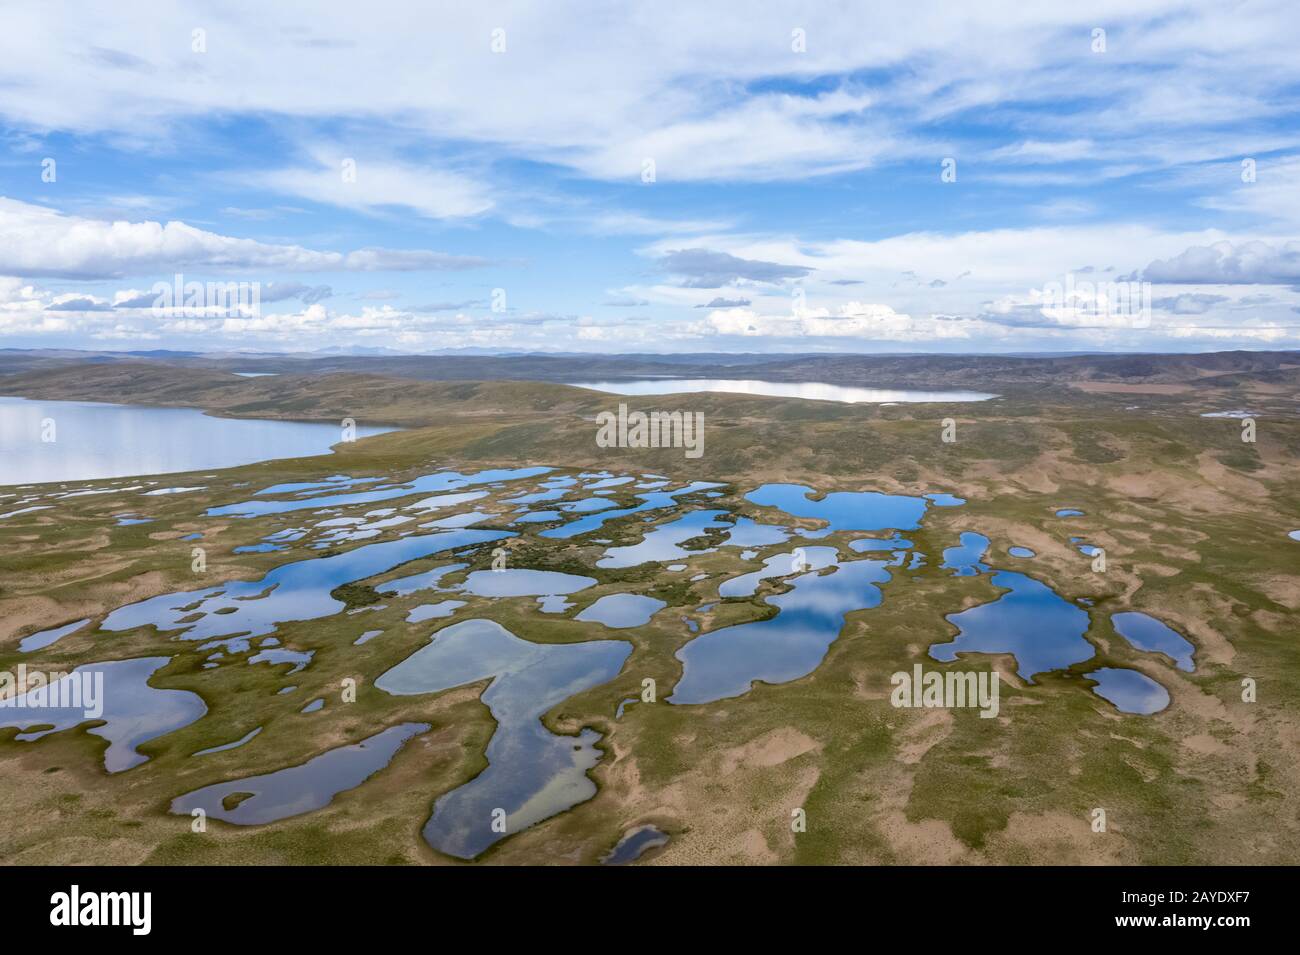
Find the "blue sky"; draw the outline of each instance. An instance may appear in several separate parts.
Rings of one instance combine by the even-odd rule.
[[[1131,3],[959,4],[664,4],[219,4],[8,4],[0,48],[0,347],[310,351],[319,349],[782,352],[1168,350],[1300,347],[1300,59],[1294,52],[1300,16],[1289,3]],[[248,283],[260,291],[256,308],[209,300],[189,311],[157,303],[153,284],[184,281]]]

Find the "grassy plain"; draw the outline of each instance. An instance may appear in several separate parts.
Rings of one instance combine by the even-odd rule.
[[[1183,376],[1188,391],[1133,391],[1161,373],[1111,382],[1119,391],[1069,380],[1005,387],[1003,397],[979,404],[866,406],[711,394],[622,399],[552,383],[401,380],[353,373],[236,379],[225,371],[118,363],[0,377],[0,394],[198,406],[218,414],[400,424],[405,430],[338,446],[336,454],[161,478],[161,485],[205,485],[203,492],[145,498],[128,491],[59,500],[56,508],[0,520],[0,668],[68,669],[83,662],[174,654],[152,685],[198,692],[210,710],[204,719],[142,747],[150,761],[119,775],[102,771],[103,742],[82,728],[25,744],[0,731],[0,859],[13,863],[449,863],[419,836],[434,799],[479,773],[493,724],[476,685],[427,696],[389,697],[372,682],[449,622],[484,615],[531,641],[630,639],[635,650],[617,679],[567,700],[545,717],[557,733],[591,726],[604,734],[596,798],[492,847],[479,863],[595,863],[631,825],[652,821],[673,836],[647,863],[1294,863],[1300,856],[1300,544],[1286,535],[1300,526],[1300,424],[1296,370]],[[233,548],[295,523],[295,514],[244,520],[201,515],[267,485],[340,473],[402,479],[437,469],[531,464],[724,482],[723,497],[690,502],[780,524],[790,518],[742,500],[760,482],[785,481],[831,490],[958,494],[966,506],[930,509],[922,529],[906,535],[928,559],[918,571],[894,570],[880,607],[854,613],[820,667],[803,679],[702,706],[664,704],[681,670],[674,654],[691,636],[683,616],[710,630],[770,613],[762,599],[785,586],[768,581],[753,599],[718,601],[718,584],[792,545],[769,546],[747,565],[732,550],[690,557],[679,574],[653,563],[615,572],[595,567],[602,545],[537,539],[535,524],[513,545],[512,563],[596,576],[601,585],[576,595],[575,612],[605,593],[633,589],[670,602],[646,627],[616,631],[539,613],[533,598],[474,599],[452,619],[405,624],[406,612],[428,597],[384,598],[384,609],[280,626],[285,646],[316,651],[310,667],[286,678],[287,665],[200,667],[205,654],[147,628],[117,635],[83,630],[34,655],[16,651],[21,636],[157,594],[258,577],[279,564],[320,553],[233,554]],[[983,720],[973,711],[893,709],[888,675],[929,660],[925,650],[956,632],[945,616],[998,596],[987,575],[959,578],[939,568],[941,552],[969,529],[989,536],[993,566],[1029,572],[1069,599],[1090,598],[1095,659],[1025,685],[1006,658],[973,655],[955,666],[998,669],[1005,677],[1002,715]],[[200,836],[166,810],[173,797],[206,784],[279,769],[408,719],[432,723],[381,772],[321,810],[257,828],[214,823]],[[594,416],[622,401],[635,408],[704,412],[705,456],[689,461],[678,451],[597,448]],[[1106,664],[1137,668],[1168,688],[1173,704],[1155,717],[1126,716],[1090,692],[1081,672]],[[1196,643],[1196,673],[1133,649],[1110,628],[1109,613],[1133,608],[1157,615]],[[1242,407],[1258,410],[1256,442],[1243,443],[1240,422],[1200,414]],[[637,514],[590,536],[631,543],[650,527]],[[1070,534],[1107,548],[1108,569],[1099,575],[1069,541]],[[657,679],[661,701],[614,711],[648,676]],[[208,571],[196,581],[186,534],[202,531]],[[254,744],[197,759],[194,751],[235,740],[262,725]],[[146,509],[151,523],[118,527],[114,513]],[[357,703],[337,701],[344,677],[359,679]],[[384,575],[397,577],[446,562],[435,557]],[[791,832],[793,808],[806,809],[807,833]],[[1244,678],[1258,681],[1258,702],[1241,701]],[[1106,809],[1107,832],[1089,829],[1093,808]],[[1031,562],[1005,556],[1013,543],[1034,549]],[[957,442],[940,440],[947,417],[956,420]],[[370,628],[386,633],[358,648],[352,641]],[[1055,509],[1080,507],[1084,518],[1056,519]],[[301,706],[323,695],[324,710],[302,715]],[[489,546],[470,560],[487,567]]]

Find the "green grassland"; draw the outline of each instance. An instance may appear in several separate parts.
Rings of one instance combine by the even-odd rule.
[[[339,446],[334,454],[161,479],[206,490],[156,498],[118,492],[63,500],[54,508],[0,521],[0,668],[70,669],[85,662],[174,654],[151,685],[199,693],[209,715],[142,747],[149,761],[121,774],[102,771],[103,741],[78,728],[26,744],[0,729],[0,858],[10,862],[450,864],[419,836],[434,800],[479,773],[493,725],[478,684],[427,696],[389,697],[372,683],[450,622],[483,616],[534,642],[628,639],[634,652],[616,679],[566,700],[544,718],[555,733],[602,732],[595,798],[492,847],[476,863],[596,863],[631,825],[652,821],[673,836],[647,863],[1294,863],[1300,856],[1300,545],[1286,536],[1300,525],[1300,431],[1295,370],[1214,376],[1181,393],[1100,393],[1035,381],[982,404],[866,406],[709,394],[624,399],[549,383],[398,380],[356,373],[237,379],[219,370],[116,364],[0,379],[0,393],[204,407],[214,414],[396,424],[407,429]],[[744,564],[733,549],[691,556],[680,574],[653,563],[619,570],[595,567],[604,545],[536,537],[548,524],[518,526],[510,564],[582,574],[599,580],[564,617],[539,613],[533,598],[475,599],[452,618],[405,624],[422,595],[374,600],[363,585],[346,596],[379,609],[278,626],[284,646],[316,652],[308,668],[287,678],[288,665],[200,667],[205,654],[147,628],[116,634],[81,631],[36,654],[18,654],[21,636],[159,594],[254,578],[318,551],[234,555],[233,548],[297,523],[295,513],[248,519],[202,517],[205,508],[241,500],[259,487],[341,473],[403,479],[435,469],[534,465],[723,482],[722,497],[687,502],[788,526],[789,517],[743,501],[744,493],[766,480],[809,484],[821,491],[950,492],[968,500],[961,508],[930,508],[922,529],[905,534],[928,559],[920,570],[893,569],[881,606],[853,613],[820,667],[805,678],[699,707],[664,703],[681,671],[675,652],[692,637],[683,616],[711,629],[768,616],[782,581],[765,581],[754,598],[718,600],[719,583],[794,545],[772,545]],[[997,597],[988,575],[955,578],[937,565],[967,529],[990,537],[989,564],[1035,575],[1068,599],[1091,598],[1094,659],[1026,685],[1006,658],[978,654],[945,666],[925,653],[956,632],[945,616]],[[211,823],[202,835],[167,810],[171,798],[204,785],[275,770],[412,719],[432,724],[375,776],[320,810],[262,827]],[[889,706],[889,674],[916,664],[998,670],[1004,677],[1001,715],[983,720],[972,710],[904,710]],[[705,455],[687,460],[679,449],[598,448],[594,416],[624,401],[634,408],[704,412]],[[1137,668],[1168,688],[1173,704],[1155,717],[1125,716],[1090,691],[1083,673],[1103,664]],[[1194,674],[1131,648],[1109,625],[1110,612],[1146,610],[1188,635],[1198,648]],[[648,592],[670,603],[645,626],[620,631],[567,619],[603,593]],[[650,528],[638,513],[588,536],[633,544]],[[1201,411],[1258,409],[1256,443],[1242,443],[1239,421],[1200,417]],[[1106,547],[1108,570],[1095,574],[1068,536]],[[192,752],[238,739],[256,726],[265,728],[250,745],[198,758]],[[614,710],[653,677],[659,700]],[[118,527],[114,513],[144,509],[153,523]],[[434,556],[383,575],[400,577],[448,562]],[[350,677],[359,684],[356,703],[341,702],[340,684]],[[194,542],[206,549],[206,573],[191,571]],[[1258,702],[1241,701],[1242,679],[1258,681]],[[491,544],[469,557],[470,570],[489,566]],[[1107,832],[1090,831],[1092,809],[1106,809]],[[1006,557],[1013,543],[1035,549],[1031,562]],[[957,442],[941,441],[944,418],[956,419]],[[806,810],[807,832],[791,831],[793,809]],[[370,628],[386,633],[358,648],[352,641]],[[317,714],[298,711],[317,696],[327,703]],[[1085,510],[1084,518],[1054,518],[1066,506]],[[859,533],[815,541],[841,548]],[[673,521],[681,511],[655,511],[655,522]],[[630,484],[610,496],[632,503]]]

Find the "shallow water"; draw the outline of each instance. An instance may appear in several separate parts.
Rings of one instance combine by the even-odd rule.
[[[638,544],[609,548],[597,562],[597,566],[603,568],[623,568],[653,561],[664,562],[707,552],[713,548],[706,548],[699,551],[690,551],[678,546],[683,542],[699,536],[711,529],[721,529],[729,526],[717,519],[727,511],[718,510],[690,511],[678,519],[656,527],[649,531]]]
[[[640,626],[648,623],[653,614],[666,606],[666,602],[644,595],[621,593],[603,596],[574,617],[577,621],[601,623],[608,627],[618,629]]]
[[[595,578],[552,571],[518,568],[508,568],[503,570],[481,570],[470,573],[464,582],[456,586],[456,590],[484,597],[548,596],[571,594],[595,585]]]
[[[241,747],[250,741],[262,731],[263,727],[259,725],[243,737],[228,743],[215,746],[195,752],[192,756],[201,756],[230,750]]]
[[[669,836],[653,825],[643,825],[630,830],[623,835],[613,849],[601,860],[604,865],[618,865],[627,864],[635,861],[646,852],[665,845],[670,841]]]
[[[290,675],[300,672],[310,663],[314,656],[315,650],[303,651],[281,648],[268,648],[264,647],[248,658],[248,664],[267,663],[273,665],[290,664],[292,665],[285,675]]]
[[[381,479],[372,477],[355,478],[340,474],[327,477],[319,481],[283,483],[266,487],[256,492],[257,495],[297,494],[301,496],[310,496],[314,493],[343,490],[359,484],[376,483]]]
[[[861,538],[849,542],[850,549],[859,553],[904,550],[909,549],[914,546],[912,541],[903,538],[897,534],[890,538]]]
[[[201,697],[191,691],[156,688],[148,684],[149,678],[170,661],[170,657],[161,656],[88,664],[75,668],[69,675],[46,688],[47,692],[63,692],[62,687],[68,680],[83,680],[98,671],[103,673],[102,712],[98,717],[89,716],[79,707],[32,706],[37,691],[31,690],[17,699],[0,700],[0,727],[51,727],[19,733],[15,738],[20,741],[37,740],[49,734],[73,728],[93,719],[105,720],[105,725],[92,727],[87,732],[110,742],[104,754],[105,770],[110,773],[125,771],[149,759],[136,750],[139,745],[192,724],[206,714],[207,708]]]
[[[471,544],[484,543],[511,536],[504,532],[469,529],[408,537],[361,546],[341,554],[284,564],[254,582],[233,581],[201,590],[160,595],[113,611],[100,626],[103,631],[121,631],[151,624],[164,631],[175,631],[181,639],[198,640],[241,634],[260,636],[274,633],[276,623],[317,619],[340,612],[346,605],[329,595],[337,586],[379,575],[408,561]],[[196,613],[203,614],[197,620],[188,620]]]
[[[746,517],[738,517],[727,531],[723,546],[733,546],[745,548],[768,546],[783,543],[791,537],[787,528],[777,525],[763,524]]]
[[[433,604],[426,604],[414,608],[407,614],[406,623],[417,623],[432,619],[439,619],[451,616],[456,610],[466,605],[464,601],[452,600],[446,600]]]
[[[973,532],[962,532],[959,537],[960,545],[944,549],[941,568],[954,570],[953,576],[974,576],[987,571],[989,567],[980,560],[988,550],[990,543],[989,539],[983,535]]]
[[[284,551],[287,548],[270,542],[264,542],[254,545],[244,545],[233,548],[233,553],[239,554],[248,553],[263,553]]]
[[[423,589],[442,589],[440,584],[441,578],[454,571],[464,569],[467,565],[462,562],[439,567],[420,573],[392,580],[376,585],[377,592],[386,595],[406,596]]]
[[[512,522],[516,524],[543,523],[560,520],[563,515],[559,510],[542,510],[522,514]]]
[[[338,793],[357,787],[388,764],[407,740],[431,728],[426,723],[404,723],[389,728],[358,743],[327,751],[302,764],[270,773],[208,786],[175,798],[169,807],[172,814],[189,815],[195,808],[202,808],[209,817],[238,825],[262,824],[296,816],[327,806]],[[223,803],[224,798],[237,793],[253,794],[229,810]]]
[[[18,648],[20,652],[31,652],[50,646],[63,637],[75,632],[89,622],[90,618],[86,618],[81,620],[29,635],[21,640]]]
[[[1164,709],[1169,705],[1170,699],[1167,690],[1158,683],[1138,671],[1122,668],[1101,668],[1084,675],[1097,683],[1091,691],[1112,703],[1122,712],[1144,715],[1149,715]]]
[[[938,492],[936,493],[928,493],[923,496],[934,505],[942,507],[952,507],[961,506],[966,503],[966,499],[960,498],[948,493]]]
[[[664,509],[680,506],[677,498],[698,492],[724,486],[720,484],[708,482],[693,482],[676,490],[654,491],[636,495],[642,502],[634,507],[612,509],[586,515],[557,528],[552,528],[541,532],[539,536],[544,538],[565,539],[594,531],[610,520],[650,510]]]
[[[213,417],[195,409],[146,407],[88,402],[33,400],[0,396],[0,485],[88,480],[145,474],[160,474],[233,467],[262,461],[327,454],[344,437],[338,424]],[[42,441],[43,419],[52,419],[56,428],[54,441]],[[357,429],[358,438],[394,430],[390,428],[365,426]]]
[[[488,470],[467,476],[450,470],[421,476],[403,484],[385,485],[371,490],[290,498],[286,500],[249,500],[210,508],[205,512],[207,516],[232,516],[245,518],[303,510],[348,506],[396,499],[436,491],[446,491],[500,481],[527,478],[553,470],[544,466],[514,469]],[[423,506],[427,509],[478,499],[488,492],[473,492],[431,498],[411,504],[412,509]]]
[[[1045,584],[1026,575],[1009,571],[996,571],[991,579],[993,585],[1010,591],[992,601],[946,617],[960,632],[950,642],[933,644],[928,651],[931,657],[942,662],[952,662],[960,652],[1009,653],[1015,655],[1019,675],[1032,684],[1035,674],[1066,667],[1093,657],[1096,649],[1083,636],[1090,624],[1087,612],[1066,601]]]
[[[723,581],[719,586],[719,597],[748,597],[755,593],[760,582],[767,579],[820,570],[834,564],[838,556],[835,547],[819,546],[808,546],[783,554],[774,555],[765,559],[762,569]]]
[[[635,478],[631,476],[613,476],[599,479],[587,484],[583,485],[584,489],[589,491],[593,491],[620,486],[635,481]]]
[[[813,500],[814,488],[792,484],[765,484],[744,496],[746,500],[755,504],[777,508],[793,516],[816,519],[828,522],[828,532],[840,531],[913,530],[918,528],[927,506],[926,498],[884,494],[875,491],[829,493],[819,500]]]
[[[633,647],[624,641],[596,641],[572,644],[535,644],[521,639],[490,620],[472,619],[444,628],[432,637],[431,642],[379,677],[374,685],[392,695],[412,695],[436,692],[487,679],[492,681],[481,697],[497,724],[486,750],[488,767],[472,780],[438,798],[423,831],[425,839],[435,849],[460,858],[474,858],[497,841],[593,797],[597,788],[586,772],[601,759],[595,744],[600,734],[588,729],[575,736],[554,735],[541,723],[541,716],[564,700],[617,676]],[[497,808],[505,809],[506,833],[494,832],[492,811]]]
[[[878,606],[882,594],[877,586],[891,577],[883,561],[861,560],[839,564],[833,572],[808,572],[790,581],[793,591],[764,598],[779,610],[777,616],[704,633],[687,643],[675,655],[683,662],[684,673],[667,702],[675,704],[698,704],[746,694],[755,680],[776,683],[788,682],[813,672],[839,634],[849,612]]]
[[[647,379],[626,381],[569,382],[573,386],[622,395],[663,395],[704,392],[717,392],[854,403],[917,402],[967,402],[989,400],[997,395],[965,390],[911,390],[863,388],[812,382],[782,383],[756,380],[720,379]]]
[[[1195,670],[1193,658],[1196,647],[1183,636],[1159,620],[1144,613],[1132,611],[1112,614],[1111,621],[1117,632],[1138,650],[1164,653],[1174,660],[1179,669],[1190,672]]]

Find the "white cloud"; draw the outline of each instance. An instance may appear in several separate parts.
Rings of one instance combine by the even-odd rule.
[[[1295,10],[1284,0],[1253,2],[1249,14],[1212,0],[1154,0],[1139,7],[1117,0],[1088,4],[994,2],[968,5],[916,0],[904,16],[884,17],[864,5],[750,4],[739,17],[732,8],[630,1],[617,16],[595,16],[581,3],[422,6],[374,0],[365,4],[322,4],[305,20],[295,8],[276,5],[79,5],[72,17],[54,2],[11,3],[0,39],[0,85],[23,91],[0,106],[11,121],[30,127],[169,139],[172,122],[232,111],[306,121],[339,116],[452,142],[501,146],[515,156],[553,162],[598,178],[625,180],[639,176],[641,159],[655,157],[662,181],[797,178],[912,155],[933,156],[916,124],[997,108],[1022,133],[1007,159],[1057,161],[1094,147],[1101,154],[1133,149],[1135,128],[1175,165],[1181,132],[1282,113],[1288,104],[1272,93],[1300,82],[1300,64],[1293,52]],[[406,201],[433,217],[471,215],[492,199],[452,175],[410,175],[399,167],[393,176],[414,186]],[[1075,112],[1034,109],[1076,97],[1084,91],[1106,104],[1080,133]],[[281,184],[298,195],[333,196],[332,185],[310,170]],[[1090,30],[1101,23],[1111,32],[1105,55],[1089,52]],[[191,51],[190,32],[205,23],[207,52]],[[491,30],[506,29],[506,52],[490,52]],[[806,53],[790,49],[794,25],[807,33]],[[381,189],[375,201],[402,200],[401,191]],[[862,86],[824,79],[871,76]]]
[[[404,208],[429,219],[454,219],[474,217],[490,210],[494,205],[486,187],[472,178],[451,169],[418,165],[375,158],[347,156],[338,151],[318,147],[312,150],[311,165],[273,170],[253,178],[257,184],[288,194],[318,202],[361,211]],[[345,162],[349,164],[346,177],[343,170]]]
[[[1096,153],[1095,143],[1086,139],[1072,139],[1055,141],[1027,140],[992,150],[986,158],[1014,163],[1037,164],[1044,164],[1072,162],[1093,157]]]
[[[1151,262],[1144,271],[1144,277],[1151,282],[1183,284],[1272,284],[1291,285],[1300,284],[1300,241],[1272,243],[1257,240],[1238,242],[1224,240],[1207,246],[1193,246],[1170,258]]]
[[[351,271],[436,271],[472,268],[487,264],[481,259],[422,250],[363,249],[345,253],[316,251],[293,245],[276,245],[204,231],[180,221],[104,221],[68,215],[49,208],[0,197],[0,273],[30,277],[104,278],[196,268],[290,272]]]
[[[1002,337],[1005,333],[1000,329],[987,327],[980,321],[942,316],[913,316],[896,312],[889,305],[855,302],[842,303],[833,313],[826,309],[804,310],[789,314],[762,314],[750,308],[730,308],[714,310],[705,320],[704,327],[708,333],[727,336],[778,338],[792,340],[808,338],[852,340],[860,343],[879,342],[897,342],[969,339],[977,332],[994,337]]]

